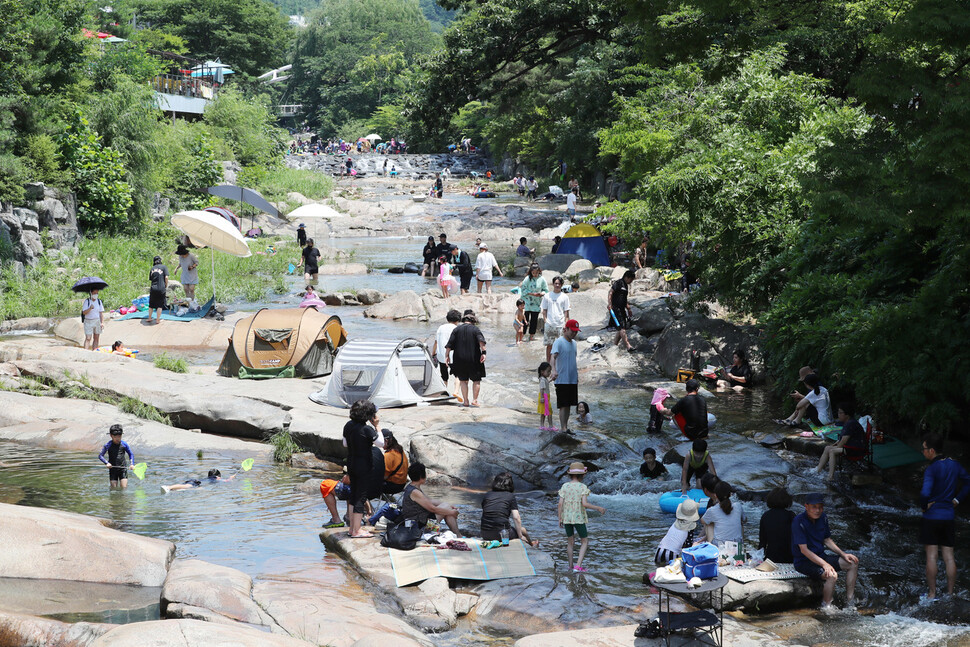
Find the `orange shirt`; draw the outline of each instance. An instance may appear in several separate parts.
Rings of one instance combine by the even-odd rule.
[[[406,484],[408,479],[408,463],[407,456],[403,452],[393,451],[389,451],[384,454],[385,466],[385,470],[384,481],[400,485]]]

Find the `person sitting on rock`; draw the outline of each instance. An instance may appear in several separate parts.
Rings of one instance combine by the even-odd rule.
[[[855,605],[854,592],[859,566],[859,558],[842,550],[832,539],[827,517],[824,511],[824,496],[818,492],[807,495],[804,503],[805,511],[796,516],[792,524],[792,551],[795,570],[823,583],[822,604],[821,609],[826,612],[831,610],[839,570],[846,571],[846,609],[853,609]],[[826,554],[825,547],[831,549],[835,554]]]
[[[776,563],[792,563],[791,542],[791,530],[795,515],[790,509],[793,501],[791,496],[784,487],[776,487],[769,493],[765,500],[769,509],[762,515],[759,526],[759,548],[764,549],[764,557]]]
[[[753,377],[753,372],[743,350],[739,348],[733,353],[733,362],[731,366],[726,368],[721,377],[717,382],[718,388],[732,388],[736,390],[741,390],[746,387],[750,387]]]
[[[514,491],[514,479],[508,472],[502,472],[493,479],[491,492],[486,493],[482,501],[481,537],[486,540],[501,540],[503,531],[508,532],[507,537],[511,539],[520,538],[534,546],[538,546],[538,540],[532,540],[522,523]]]
[[[210,483],[214,483],[222,481],[230,481],[235,478],[235,474],[227,478],[222,478],[220,470],[216,469],[210,469],[205,481],[194,479],[189,479],[180,484],[166,485],[161,486],[161,491],[165,493],[196,488],[201,486],[205,482]]]
[[[323,528],[337,528],[344,527],[345,523],[341,519],[336,506],[337,500],[348,502],[350,494],[350,483],[349,476],[345,473],[340,481],[329,479],[322,480],[320,486],[320,491],[326,506],[331,516],[330,520],[323,524]]]
[[[408,475],[411,482],[405,488],[401,503],[401,513],[397,520],[398,525],[410,520],[414,522],[420,527],[424,527],[432,517],[436,517],[439,521],[444,520],[451,531],[461,537],[457,523],[458,509],[453,506],[436,501],[424,494],[420,487],[427,481],[427,471],[423,463],[415,462],[408,467]]]

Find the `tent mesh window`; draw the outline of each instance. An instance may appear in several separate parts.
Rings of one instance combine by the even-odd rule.
[[[254,351],[275,351],[288,349],[293,330],[292,328],[284,329],[266,329],[260,328],[255,330]]]

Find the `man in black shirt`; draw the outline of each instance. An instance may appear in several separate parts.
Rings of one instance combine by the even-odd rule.
[[[477,319],[474,314],[466,314],[462,319],[463,323],[454,329],[445,347],[447,352],[446,357],[450,372],[458,379],[462,397],[461,406],[479,407],[478,400],[481,380],[485,375],[486,342],[483,334],[477,325]],[[468,384],[471,380],[473,388],[472,399],[468,398]]]
[[[438,259],[443,256],[447,259],[450,258],[452,246],[448,243],[446,234],[442,233],[439,236],[439,244],[435,247],[434,258]]]
[[[679,414],[683,419],[682,432],[689,440],[703,439],[708,437],[708,417],[706,399],[698,393],[700,386],[699,380],[691,378],[686,383],[687,395],[678,401],[671,410],[676,420]]]
[[[629,320],[632,315],[632,311],[628,304],[628,296],[629,286],[635,278],[635,271],[629,270],[624,273],[623,277],[613,283],[608,294],[608,302],[610,306],[610,324],[617,326],[617,332],[614,339],[614,344],[618,345],[622,339],[627,350],[631,351],[632,347],[629,342],[626,330],[629,325]]]
[[[470,257],[467,252],[461,250],[456,246],[451,247],[451,258],[452,265],[458,272],[460,278],[461,294],[468,294],[470,285],[474,272]]]

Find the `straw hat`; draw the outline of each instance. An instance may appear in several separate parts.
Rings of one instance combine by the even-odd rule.
[[[675,527],[681,530],[688,531],[694,528],[697,521],[700,517],[698,513],[698,503],[692,499],[687,499],[678,505],[676,512],[676,516]]]
[[[578,462],[573,462],[569,465],[568,474],[584,474],[587,472],[587,468],[585,466],[582,462],[576,461]]]

